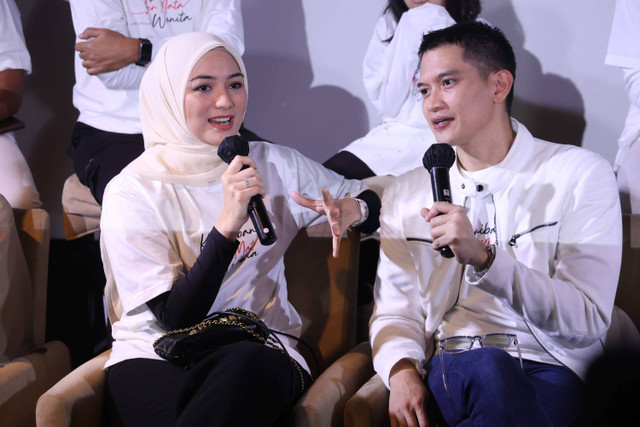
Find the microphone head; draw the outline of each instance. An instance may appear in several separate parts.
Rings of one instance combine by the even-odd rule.
[[[232,135],[224,138],[222,142],[219,146],[217,152],[219,157],[226,163],[230,163],[236,155],[248,156],[249,152],[249,146],[248,142],[238,135]]]
[[[435,167],[442,167],[448,169],[454,164],[456,156],[455,152],[451,146],[445,143],[435,143],[430,146],[423,156],[423,166],[429,171]]]

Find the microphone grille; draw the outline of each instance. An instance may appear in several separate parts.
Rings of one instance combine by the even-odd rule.
[[[249,147],[248,142],[238,135],[232,135],[224,138],[222,142],[219,146],[217,152],[219,157],[227,164],[231,162],[236,155],[248,156],[249,152]]]
[[[435,167],[443,167],[449,169],[455,161],[455,152],[452,147],[445,143],[435,143],[428,148],[423,157],[423,166],[429,171]]]

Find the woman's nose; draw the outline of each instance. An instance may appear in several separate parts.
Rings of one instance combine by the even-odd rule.
[[[229,95],[226,90],[222,90],[217,90],[215,93],[215,103],[217,108],[225,109],[230,108],[234,105]]]

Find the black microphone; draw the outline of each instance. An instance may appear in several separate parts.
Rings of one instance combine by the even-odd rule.
[[[258,194],[251,197],[248,206],[248,214],[251,219],[260,241],[262,245],[267,246],[273,244],[277,239],[276,235],[261,196]],[[238,135],[225,137],[218,149],[218,155],[224,162],[228,164],[238,155],[247,156],[249,153],[249,143]],[[242,169],[249,168],[245,164]]]
[[[452,202],[450,187],[449,170],[455,161],[455,152],[452,147],[444,143],[437,143],[430,146],[423,156],[423,165],[429,172],[431,179],[431,184],[433,193],[434,201]],[[449,246],[440,248],[441,255],[446,258],[450,258],[455,257]]]

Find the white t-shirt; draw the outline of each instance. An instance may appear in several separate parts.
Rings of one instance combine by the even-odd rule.
[[[202,31],[217,35],[242,54],[244,47],[243,25],[239,0],[196,0],[177,2],[150,2],[146,0],[69,0],[74,28],[77,36],[89,27],[110,29],[128,37],[143,38],[149,39],[153,45],[152,55],[156,54],[161,46],[171,37],[185,32]],[[80,112],[78,121],[105,131],[132,134],[141,133],[138,93],[140,81],[147,68],[130,64],[119,70],[94,76],[88,76],[77,51],[75,57],[75,67],[76,83],[73,90],[73,104]]]
[[[516,335],[518,340],[523,359],[532,360],[549,364],[561,365],[540,344],[532,333],[524,319],[519,316],[514,316],[513,309],[506,303],[497,297],[463,280],[461,282],[456,307],[445,316],[434,335],[437,340],[455,336],[475,335],[479,333],[511,333]],[[498,245],[498,232],[496,222],[497,214],[494,194],[489,191],[481,191],[471,188],[465,188],[465,196],[463,205],[466,210],[476,238],[486,245]],[[492,187],[495,182],[496,169],[501,168],[500,164],[475,172],[464,171],[456,164],[455,166],[463,177],[468,178],[472,182],[483,182],[483,186]],[[518,358],[517,348],[513,345],[505,351]]]
[[[107,282],[105,292],[115,342],[107,367],[124,360],[135,358],[159,359],[152,347],[153,341],[165,333],[145,302],[169,290],[186,273],[185,268],[192,266],[200,253],[201,247],[223,207],[222,185],[218,182],[206,187],[191,187],[120,174],[109,183],[105,192],[101,223],[101,244]],[[239,245],[210,311],[218,311],[233,307],[241,307],[253,311],[271,328],[299,336],[302,324],[299,315],[288,301],[283,259],[286,249],[300,228],[323,221],[325,217],[296,204],[289,196],[292,190],[319,200],[322,187],[326,187],[334,197],[343,198],[347,193],[358,194],[365,188],[359,181],[347,180],[290,148],[262,142],[251,142],[250,156],[254,159],[267,191],[264,201],[278,239],[275,244],[265,247],[260,244],[250,221],[245,224],[238,236]],[[296,342],[281,337],[291,355],[308,371],[307,365],[295,348]]]

